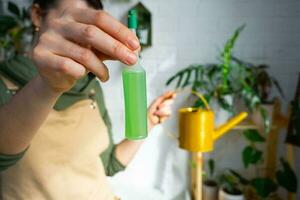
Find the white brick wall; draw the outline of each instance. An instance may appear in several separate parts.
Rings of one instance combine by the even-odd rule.
[[[236,27],[245,23],[247,26],[236,46],[236,55],[242,58],[255,63],[265,63],[271,66],[270,73],[278,78],[287,96],[286,104],[293,97],[296,85],[297,77],[296,73],[300,71],[300,0],[294,0],[209,0],[143,0],[142,2],[151,10],[153,17],[153,46],[142,53],[142,62],[147,71],[148,79],[148,94],[149,102],[158,95],[167,90],[164,86],[165,81],[175,72],[189,64],[198,62],[202,63],[215,62],[219,50]],[[165,196],[176,197],[176,192],[181,190],[185,187],[186,167],[186,154],[182,151],[177,149],[175,143],[162,134],[163,129],[156,129],[127,171],[113,179],[113,184],[120,190],[120,184],[130,182],[134,185],[141,185],[145,188],[156,188],[164,192]],[[109,66],[111,74],[111,80],[107,83],[103,84],[106,96],[106,100],[114,125],[115,140],[119,142],[123,137],[123,100],[121,76],[121,64],[110,61]],[[243,141],[238,134],[233,134],[224,137],[221,141],[217,142],[216,149],[220,151],[214,153],[218,159],[217,169],[228,167],[242,168],[240,157],[240,152],[235,150],[243,145]],[[132,0],[126,3],[115,0],[105,0],[105,7],[112,15],[123,21],[129,8],[135,4],[137,0]],[[173,131],[176,124],[174,118],[163,127]],[[299,149],[296,153],[297,159],[297,170],[300,166]],[[229,144],[236,140],[236,148]],[[15,0],[21,3],[24,0]],[[283,146],[280,152],[284,152]],[[163,162],[164,158],[167,163]]]

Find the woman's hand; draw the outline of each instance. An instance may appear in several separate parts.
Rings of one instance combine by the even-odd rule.
[[[154,126],[163,122],[169,118],[172,113],[171,106],[174,102],[174,98],[176,97],[176,93],[174,92],[166,92],[166,93],[159,97],[155,100],[152,103],[149,107],[148,110],[148,121],[149,129],[153,128]]]
[[[140,46],[137,37],[126,27],[116,20],[106,12],[92,9],[86,9],[72,8],[72,10],[65,10],[60,13],[56,11],[47,17],[47,24],[45,30],[41,29],[41,34],[38,42],[33,51],[33,59],[36,64],[42,78],[53,90],[61,93],[69,90],[74,85],[76,81],[82,77],[88,72],[92,72],[102,81],[108,80],[109,76],[108,70],[103,61],[107,59],[119,60],[128,65],[132,65],[138,60],[134,53]]]

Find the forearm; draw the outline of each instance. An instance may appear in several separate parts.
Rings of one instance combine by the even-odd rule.
[[[120,163],[124,165],[125,166],[127,166],[134,157],[137,152],[142,144],[143,144],[144,140],[141,140],[133,141],[125,139],[116,146],[116,150],[115,151],[116,157]]]
[[[120,163],[121,162],[124,166],[127,166],[134,157],[137,152],[141,146],[143,144],[144,140],[129,140],[125,139],[116,146],[116,150],[115,151],[116,157]],[[154,126],[151,122],[148,122],[148,132],[149,134]]]
[[[37,131],[46,119],[48,115],[55,103],[60,94],[55,92],[42,80],[40,76],[38,76],[31,81],[23,88],[5,105],[0,108],[0,153],[7,154],[16,154],[21,152],[27,148]]]

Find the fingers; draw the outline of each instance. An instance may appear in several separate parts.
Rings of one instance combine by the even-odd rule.
[[[70,21],[57,21],[55,25],[56,30],[64,37],[73,41],[80,41],[81,44],[86,44],[91,46],[102,53],[107,55],[124,63],[128,65],[132,65],[136,63],[138,58],[135,53],[122,43],[100,29],[93,25],[89,25]]]
[[[161,123],[165,121],[171,116],[172,112],[171,107],[165,107],[165,108],[157,110],[153,115],[156,119],[157,117],[156,124],[158,123]]]
[[[102,53],[99,51],[93,48],[91,49],[101,61],[110,60],[116,60],[110,56],[107,55]]]
[[[41,39],[41,45],[45,44],[46,45],[48,50],[55,54],[63,57],[67,57],[81,64],[89,71],[96,75],[101,81],[107,81],[109,77],[108,69],[107,68],[90,49],[82,47],[78,45],[77,44],[67,40],[60,36],[45,34]]]
[[[78,9],[73,11],[72,15],[75,21],[86,24],[92,24],[102,30],[109,35],[110,35],[117,40],[124,44],[132,50],[137,50],[140,46],[139,42],[135,34],[131,31],[125,26],[110,15],[104,11],[92,10],[84,10]],[[84,15],[81,13],[85,13]]]
[[[174,100],[172,99],[168,99],[164,101],[158,106],[159,110],[160,108],[169,107],[174,103]]]
[[[41,70],[45,72],[50,71],[54,71],[58,73],[59,74],[64,74],[74,79],[79,79],[85,75],[86,71],[85,67],[71,59],[53,54],[49,51],[43,50],[38,47],[34,49],[34,59],[37,65],[41,67],[42,68]]]
[[[165,93],[160,97],[161,102],[163,102],[167,100],[172,100],[176,97],[176,93],[172,91],[169,91]]]
[[[172,111],[170,107],[165,107],[165,108],[157,110],[154,114],[160,117],[169,116],[171,115]]]
[[[167,100],[172,100],[176,97],[176,93],[172,91],[168,91],[170,92],[167,92],[162,95],[156,99],[153,103],[150,108],[150,111],[153,111],[153,109],[155,110],[162,104]],[[174,103],[172,102],[166,102],[169,103]]]
[[[80,43],[91,45],[92,47],[106,55],[118,60],[128,65],[136,64],[138,58],[134,52],[126,47],[125,45],[100,29],[95,26],[74,22],[69,22],[65,23],[57,28],[60,34],[62,34],[64,37],[73,41],[80,41]]]
[[[149,112],[151,118],[154,124],[162,123],[163,122],[169,118],[172,113],[171,105],[174,103],[174,98],[176,97],[176,93],[171,91],[169,92],[167,92],[155,100],[153,103],[150,107]]]

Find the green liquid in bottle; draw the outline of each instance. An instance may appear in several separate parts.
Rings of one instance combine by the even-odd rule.
[[[144,69],[139,66],[133,66],[131,67],[126,67],[123,71],[123,85],[124,89],[125,107],[125,135],[127,139],[134,140],[146,138],[148,134],[147,125],[147,106],[146,83],[146,74]]]
[[[136,140],[146,138],[148,134],[147,125],[147,106],[146,83],[146,75],[145,71],[139,63],[139,62],[133,66],[128,66],[124,68],[122,73],[123,79],[123,83],[125,103],[125,134],[126,138],[132,140]],[[129,11],[128,18],[128,26],[135,34],[137,27],[137,13],[134,9]]]

